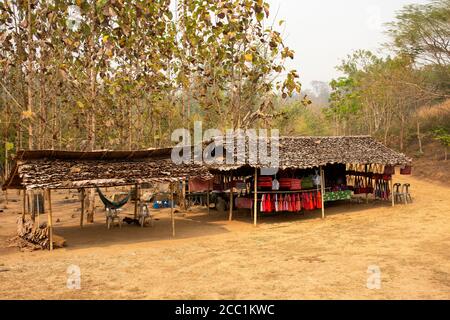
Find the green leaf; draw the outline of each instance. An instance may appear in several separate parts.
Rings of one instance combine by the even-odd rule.
[[[264,13],[262,12],[260,12],[256,14],[256,17],[259,22],[261,22],[264,18]]]
[[[14,147],[14,143],[10,142],[6,142],[5,145],[5,149],[8,151],[12,150]]]

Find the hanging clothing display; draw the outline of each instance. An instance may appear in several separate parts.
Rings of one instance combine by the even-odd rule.
[[[387,180],[383,178],[384,174],[381,178],[378,176],[376,177],[375,182],[374,196],[377,198],[384,200],[389,200],[390,194],[391,192],[388,180]]]
[[[316,190],[316,191],[297,193],[280,194],[274,193],[263,193],[259,203],[260,207],[260,211],[264,213],[281,212],[298,212],[302,210],[310,210],[319,209],[322,207],[321,192]]]

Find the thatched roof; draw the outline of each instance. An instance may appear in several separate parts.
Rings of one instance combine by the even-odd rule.
[[[172,162],[170,155],[173,148],[135,151],[105,151],[83,152],[43,150],[31,151],[18,151],[14,166],[3,188],[72,188],[102,186],[116,186],[158,181],[171,181],[189,177],[211,178],[210,172],[234,170],[248,166],[257,168],[266,167],[263,163],[249,161],[247,146],[245,157],[245,163],[237,165],[217,164],[207,166],[193,163],[178,165]],[[345,136],[341,137],[279,137],[279,169],[305,169],[337,163],[346,164],[368,164],[399,165],[410,164],[412,159],[387,147],[368,136]],[[237,156],[237,147],[224,143],[225,150]],[[247,145],[256,145],[258,141],[247,139]]]
[[[412,160],[403,154],[395,151],[378,142],[373,138],[369,136],[343,136],[289,137],[279,137],[279,169],[305,169],[337,163],[344,164],[367,164],[400,165],[411,164]],[[256,165],[250,164],[247,146],[245,157],[246,164],[240,165],[229,165],[225,164],[215,165],[211,167],[215,170],[224,171],[237,169],[244,166],[259,167],[257,168],[266,167],[258,161]],[[233,153],[236,158],[238,154],[235,138],[235,145],[231,146],[226,140],[223,145],[227,152],[235,151]],[[247,145],[251,144],[255,145],[259,141],[246,137]],[[270,155],[270,146],[268,149]]]
[[[25,151],[19,151],[16,156],[15,163],[7,180],[2,188],[26,188],[30,189],[37,188],[72,188],[102,186],[117,186],[159,181],[173,181],[181,178],[198,176],[203,177],[210,177],[208,169],[200,165],[192,164],[176,165],[170,158],[172,148],[135,151],[104,151],[84,152],[47,150]]]

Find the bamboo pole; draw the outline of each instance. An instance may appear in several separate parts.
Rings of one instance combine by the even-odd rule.
[[[366,192],[365,196],[366,200],[366,204],[368,204],[369,201],[368,196],[367,189],[368,191],[368,175],[367,177],[368,170],[367,163],[365,166],[365,182]]]
[[[28,199],[29,211],[30,211],[33,223],[35,222],[36,216],[35,218],[34,201],[34,191],[32,190],[30,190],[28,194]],[[30,198],[31,196],[31,200],[30,202]]]
[[[210,185],[208,181],[207,196],[207,212],[209,216],[210,213]]]
[[[172,232],[172,236],[175,237],[175,222],[174,218],[173,201],[174,197],[173,196],[173,189],[171,184],[170,189],[170,194],[171,212],[171,218]]]
[[[191,197],[191,190],[190,185],[188,180],[188,189],[187,191],[188,199],[187,203],[188,201],[188,208],[191,208],[192,203],[191,202],[192,198]]]
[[[134,215],[134,219],[137,219],[138,205],[138,203],[140,199],[139,184],[136,183],[135,186],[135,198]]]
[[[25,219],[26,209],[26,189],[21,190],[23,191],[22,206],[22,221],[26,220]]]
[[[232,219],[233,213],[233,188],[232,184],[233,180],[233,176],[231,173],[230,182],[229,180],[230,191],[230,195],[229,200],[230,198],[229,211],[229,221],[233,220]]]
[[[48,200],[49,204],[48,209],[49,207],[48,214],[48,224],[49,232],[50,250],[53,250],[53,231],[52,216],[52,212],[51,193],[51,189],[47,189],[48,195]]]
[[[85,190],[83,187],[81,190],[81,206],[80,223],[80,227],[83,228],[84,217],[85,205]]]
[[[40,204],[39,197],[40,199],[39,194],[40,196],[39,192],[36,197],[36,211],[35,209],[37,216],[37,225],[39,228],[40,224]],[[34,203],[34,198],[33,201]]]
[[[188,209],[186,207],[186,181],[184,177],[182,180],[182,187],[181,194],[182,202],[182,206],[183,210],[184,210]],[[180,203],[181,205],[181,200]]]
[[[24,189],[25,204],[26,212],[27,213],[31,215],[29,201],[29,194],[28,190]]]
[[[393,176],[391,176],[390,182],[390,186],[391,202],[393,208],[395,205],[394,191],[393,186]]]
[[[321,187],[321,201],[322,219],[326,218],[325,217],[324,198],[325,190],[325,180],[324,171],[322,167],[320,167],[320,171]]]
[[[257,213],[258,209],[257,196],[257,168],[255,168],[254,181],[254,226],[257,226]]]

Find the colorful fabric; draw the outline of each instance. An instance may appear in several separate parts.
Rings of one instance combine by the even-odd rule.
[[[344,190],[346,191],[339,191],[329,192],[325,192],[324,197],[324,202],[335,201],[343,200],[347,200],[351,199],[352,193],[352,191],[348,190]]]
[[[202,192],[213,189],[213,180],[206,180],[199,178],[196,177],[189,180],[189,188],[190,192]]]
[[[241,197],[237,197],[235,200],[235,204],[236,208],[247,209],[252,209],[253,205],[253,200],[249,198]]]

